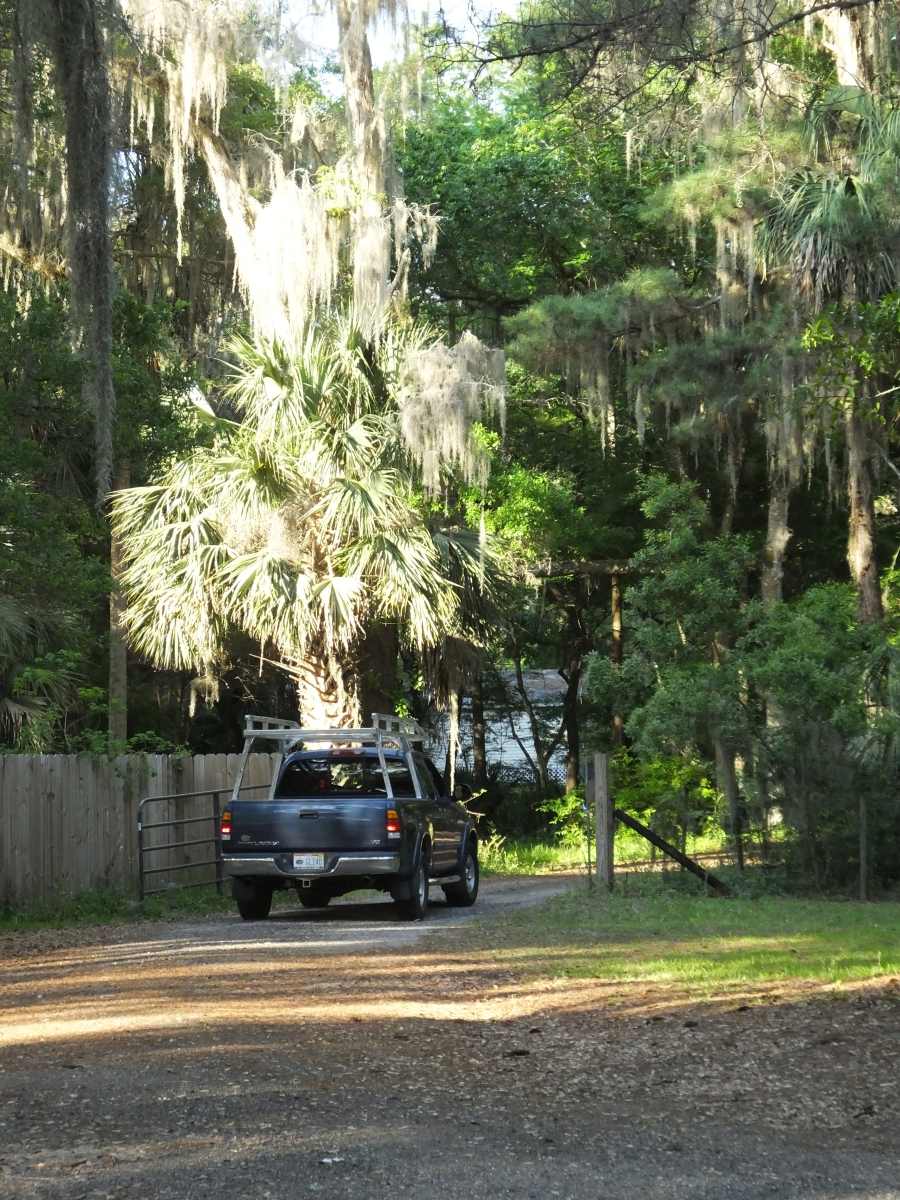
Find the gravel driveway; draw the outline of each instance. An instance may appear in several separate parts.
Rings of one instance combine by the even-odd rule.
[[[893,997],[871,994],[841,1005],[771,1003],[726,1009],[652,1008],[643,996],[605,1004],[599,992],[563,981],[527,987],[509,969],[466,951],[467,925],[475,918],[489,923],[510,906],[536,904],[568,882],[488,880],[475,913],[436,906],[426,926],[400,922],[390,904],[336,904],[325,912],[285,912],[262,924],[245,924],[234,918],[17,936],[4,941],[0,1041],[0,1195],[21,1198],[288,1198],[320,1195],[349,1200],[413,1197],[561,1197],[576,1200],[748,1200],[752,1197],[900,1199],[900,1127],[897,1106],[900,1009]]]

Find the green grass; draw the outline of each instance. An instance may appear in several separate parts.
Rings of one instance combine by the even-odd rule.
[[[212,886],[168,893],[149,897],[142,902],[120,892],[103,889],[87,891],[73,897],[63,897],[17,909],[0,909],[0,932],[9,932],[88,925],[116,924],[140,920],[174,920],[189,916],[203,916],[215,913],[232,911],[234,907],[227,884],[225,894],[220,897]]]
[[[482,840],[479,848],[479,858],[482,871],[487,874],[504,875],[541,874],[556,871],[584,869],[585,860],[583,848],[570,848],[548,841],[506,838],[496,835]]]
[[[639,895],[603,897],[583,890],[558,898],[537,909],[513,913],[490,927],[491,952],[502,962],[535,975],[674,986],[706,994],[743,985],[812,981],[834,984],[878,979],[900,974],[900,904],[893,902],[865,905],[843,901],[796,899],[780,897],[710,899],[668,887],[664,879],[656,878]],[[475,934],[480,940],[488,935],[487,925]]]
[[[539,874],[557,871],[585,870],[586,848],[584,844],[572,847],[552,840],[507,838],[496,834],[482,840],[480,848],[481,869],[490,874]],[[615,842],[615,861],[619,866],[650,860],[651,850],[649,843],[634,831],[621,827],[617,830]],[[687,855],[721,851],[724,847],[724,835],[720,830],[710,834],[687,839]]]

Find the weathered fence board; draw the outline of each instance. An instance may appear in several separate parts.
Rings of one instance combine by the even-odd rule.
[[[0,904],[18,906],[103,886],[136,893],[138,884],[136,829],[138,805],[146,795],[161,796],[212,789],[228,792],[239,760],[239,755],[212,755],[175,758],[162,755],[129,755],[110,759],[86,755],[0,755]],[[146,807],[147,822],[204,815],[210,810],[207,798],[165,802]],[[206,824],[180,827],[148,830],[144,838],[147,847],[178,841],[190,841],[206,834]],[[200,845],[159,852],[159,866],[200,863],[212,856],[208,847]],[[244,784],[269,784],[278,755],[259,754],[250,758]],[[198,866],[193,870],[158,876],[159,884],[208,879],[209,869]]]

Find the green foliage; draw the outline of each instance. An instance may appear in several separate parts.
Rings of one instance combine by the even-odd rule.
[[[769,723],[758,713],[754,730],[761,760],[781,786],[779,797],[791,826],[805,835],[789,839],[789,858],[796,870],[807,872],[820,883],[849,883],[858,867],[857,808],[861,795],[869,799],[874,879],[889,882],[900,868],[900,855],[892,832],[899,817],[897,748],[900,722],[890,694],[899,664],[887,629],[857,622],[854,592],[848,585],[815,586],[792,603],[774,606],[764,612],[736,649],[746,678],[755,694],[769,697]]]
[[[280,136],[278,104],[275,90],[266,77],[262,67],[255,63],[231,64],[228,75],[228,91],[227,100],[221,114],[219,128],[223,137],[238,142],[249,134],[272,140]]]
[[[436,293],[444,303],[472,314],[478,326],[484,313],[492,322],[545,293],[589,286],[629,269],[641,251],[645,234],[638,215],[643,183],[627,172],[621,138],[610,131],[576,127],[563,113],[547,115],[527,87],[504,107],[465,100],[447,100],[432,106],[423,120],[407,129],[401,159],[408,196],[416,202],[435,205],[442,217],[441,234],[435,265],[422,275],[423,305]],[[649,161],[645,177],[654,175],[655,163]]]
[[[649,523],[643,548],[632,558],[640,580],[629,591],[631,637],[627,663],[614,671],[598,656],[591,661],[587,687],[601,698],[611,683],[619,703],[630,699],[626,726],[638,749],[649,756],[695,753],[698,746],[707,751],[713,734],[739,739],[746,727],[740,697],[741,684],[729,648],[745,630],[748,616],[744,595],[747,574],[755,559],[749,539],[739,535],[713,536],[708,524],[708,509],[691,485],[652,475],[641,484],[644,514]]]
[[[650,814],[651,826],[655,831],[679,844],[686,845],[688,836],[701,834],[712,828],[719,814],[719,793],[710,777],[709,764],[695,755],[640,759],[632,752],[625,750],[617,753],[612,759],[612,785],[616,806],[644,819]]]
[[[792,68],[798,75],[806,78],[819,87],[826,87],[837,82],[834,55],[824,47],[813,43],[810,39],[792,31],[787,30],[775,34],[767,43],[767,52],[773,61]]]
[[[594,837],[594,814],[585,801],[584,788],[579,788],[558,797],[551,797],[538,807],[540,811],[548,814],[551,827],[562,846],[571,849],[584,848]]]
[[[897,407],[877,402],[881,399],[859,394],[859,380],[882,379],[888,385],[900,379],[900,293],[892,292],[875,302],[831,307],[813,318],[804,331],[803,346],[814,353],[819,378],[825,381],[836,405],[843,406],[850,402],[861,406],[867,416],[883,424]]]
[[[536,371],[566,371],[583,356],[589,360],[602,350],[597,340],[621,338],[633,326],[638,328],[653,321],[661,322],[681,316],[685,292],[682,282],[669,268],[652,267],[635,269],[619,282],[585,294],[549,296],[508,320],[505,327],[511,339],[510,352],[515,360]]]
[[[35,295],[27,306],[13,290],[0,295],[0,348],[5,364],[0,390],[0,620],[8,635],[0,635],[0,744],[22,751],[47,751],[101,744],[106,719],[104,623],[110,581],[104,520],[94,509],[91,419],[82,396],[83,365],[73,352],[63,297]],[[121,290],[115,300],[113,365],[121,418],[116,439],[118,460],[127,462],[133,479],[186,444],[197,427],[182,400],[190,379],[171,337],[172,310],[164,304],[145,305]]]
[[[498,474],[490,489],[491,504],[489,522],[492,531],[500,536],[507,548],[523,562],[562,555],[588,524],[584,508],[576,505],[571,481],[562,476],[536,471],[523,464],[514,463]]]

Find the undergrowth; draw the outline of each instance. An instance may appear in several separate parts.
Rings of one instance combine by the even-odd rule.
[[[232,911],[235,905],[230,896],[230,888],[226,885],[224,895],[219,895],[213,886],[165,893],[141,900],[111,889],[94,889],[69,897],[63,896],[17,909],[0,909],[0,931],[10,931],[101,924],[114,924],[140,920],[172,920]]]

